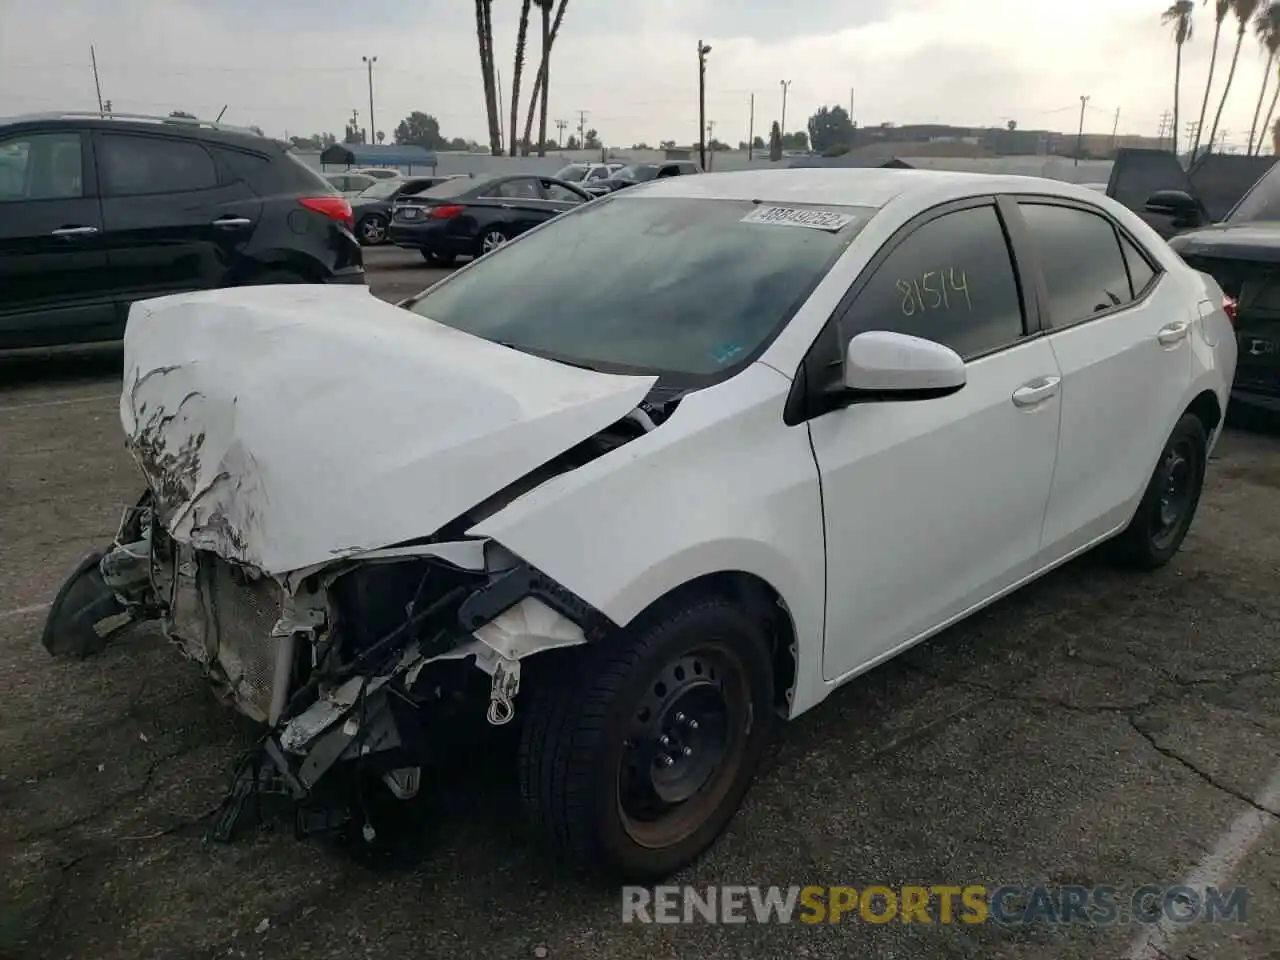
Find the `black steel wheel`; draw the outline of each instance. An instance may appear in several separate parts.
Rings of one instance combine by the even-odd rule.
[[[732,602],[715,596],[688,599],[586,652],[564,683],[538,683],[522,733],[520,775],[522,796],[529,815],[559,847],[598,872],[636,882],[664,878],[694,860],[712,844],[733,817],[752,779],[772,721],[773,680],[766,629]]]
[[[1167,563],[1179,549],[1192,523],[1203,487],[1207,462],[1207,435],[1203,422],[1194,414],[1185,414],[1176,425],[1161,453],[1143,497],[1129,525],[1112,543],[1113,556],[1123,564],[1140,569],[1155,569]]]

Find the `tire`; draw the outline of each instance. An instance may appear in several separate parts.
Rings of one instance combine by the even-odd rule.
[[[489,252],[503,245],[511,239],[507,231],[500,227],[483,228],[476,240],[476,249],[475,256],[478,258]]]
[[[286,270],[264,270],[252,274],[240,281],[240,285],[304,284],[313,282],[299,273]]]
[[[384,216],[377,214],[370,214],[360,220],[356,227],[356,234],[362,246],[377,246],[386,242],[388,222]]]
[[[52,656],[81,659],[100,653],[106,648],[114,631],[100,631],[99,625],[125,612],[103,578],[98,565],[103,555],[99,550],[85,556],[60,587],[51,604],[42,633],[42,644]]]
[[[1203,487],[1207,462],[1207,434],[1203,423],[1197,416],[1187,413],[1179,420],[1166,443],[1136,512],[1128,526],[1108,545],[1113,560],[1123,566],[1141,570],[1154,570],[1168,563],[1180,547],[1194,518]]]
[[[519,771],[521,797],[528,815],[556,847],[598,874],[629,883],[663,879],[696,859],[715,841],[735,813],[752,780],[773,722],[773,677],[765,626],[724,598],[704,595],[686,600],[586,652],[535,686],[521,733]],[[667,815],[648,820],[638,806],[642,793]],[[677,703],[702,718],[700,724],[675,709]],[[663,747],[657,738],[660,732],[674,737]],[[654,791],[667,790],[669,806]],[[714,709],[718,696],[723,712],[717,717]],[[713,692],[717,682],[726,695]]]
[[[435,265],[448,267],[453,265],[458,257],[454,254],[447,254],[431,252],[424,250],[421,252],[424,259],[429,263]]]

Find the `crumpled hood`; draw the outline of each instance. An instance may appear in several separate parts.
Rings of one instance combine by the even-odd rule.
[[[249,287],[152,299],[132,306],[125,336],[121,419],[133,454],[154,493],[160,519],[175,539],[277,575],[430,534],[525,474],[624,416],[643,399],[657,378],[611,375],[575,368],[492,344],[382,302],[362,287],[292,285]]]

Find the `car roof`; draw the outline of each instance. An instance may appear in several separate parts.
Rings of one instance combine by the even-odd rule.
[[[93,129],[102,131],[139,133],[184,137],[210,143],[270,151],[287,148],[286,144],[274,138],[262,135],[248,128],[191,118],[182,118],[121,113],[103,115],[86,112],[46,112],[0,117],[0,129],[33,127],[43,129],[72,128],[80,130]]]
[[[910,170],[874,168],[791,168],[725,172],[652,180],[636,186],[628,195],[739,200],[790,201],[800,203],[823,203],[853,206],[880,207],[896,198],[914,195],[933,204],[988,193],[1036,193],[1099,202],[1098,193],[1081,186],[1046,178],[916,169]]]

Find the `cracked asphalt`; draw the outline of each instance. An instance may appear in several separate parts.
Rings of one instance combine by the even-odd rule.
[[[118,354],[0,365],[0,959],[167,958],[537,957],[611,960],[726,956],[840,958],[1127,958],[1141,925],[953,924],[623,925],[619,891],[588,881],[551,857],[519,816],[509,744],[460,762],[426,781],[435,805],[425,861],[398,871],[359,865],[278,829],[253,831],[233,846],[204,843],[204,828],[253,732],[220,706],[188,666],[152,632],[135,630],[99,657],[83,662],[54,662],[39,644],[44,605],[82,554],[111,538],[121,507],[139,492],[117,421]],[[675,882],[695,884],[1111,885],[1127,893],[1145,884],[1171,886],[1228,862],[1222,883],[1249,888],[1247,923],[1189,924],[1149,956],[1254,960],[1280,952],[1280,578],[1280,432],[1256,426],[1229,430],[1220,444],[1192,533],[1173,564],[1153,574],[1122,574],[1087,556],[861,678],[782,730],[743,809],[713,851]],[[376,252],[373,284],[380,296],[397,300],[438,276],[399,252]],[[1232,828],[1244,819],[1257,827],[1242,842]]]

